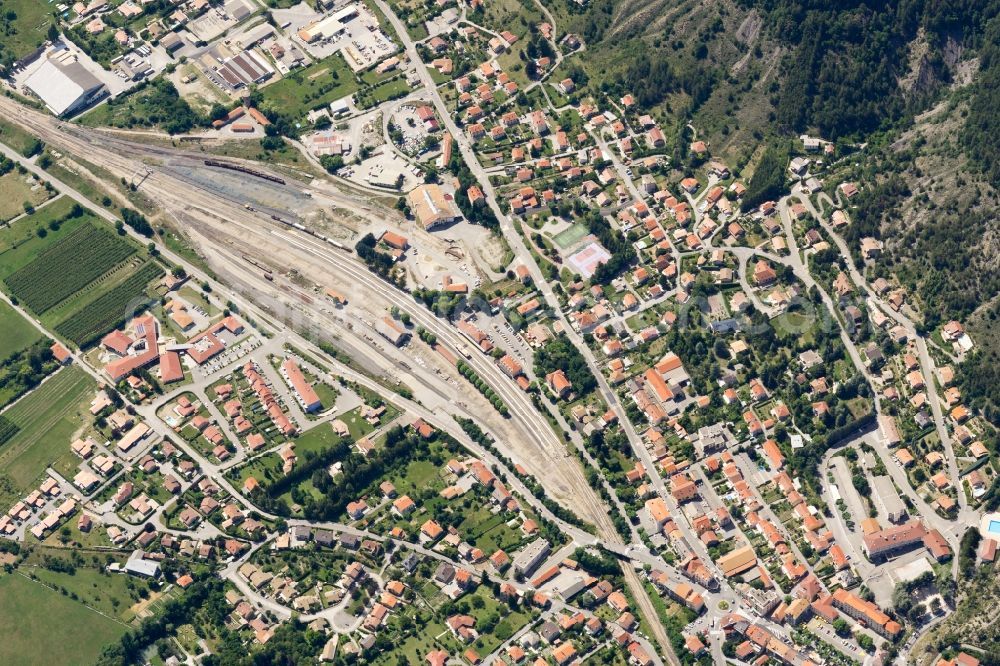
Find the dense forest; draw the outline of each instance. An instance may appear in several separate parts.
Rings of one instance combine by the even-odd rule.
[[[786,166],[788,162],[788,150],[775,146],[769,146],[765,151],[761,159],[748,183],[747,191],[741,201],[741,210],[746,211],[751,210],[763,203],[769,201],[776,201],[786,190]]]
[[[926,103],[938,85],[950,80],[944,51],[949,40],[970,48],[982,44],[987,20],[996,15],[1000,4],[994,0],[906,0],[895,2],[856,0],[834,3],[823,0],[741,0],[742,5],[763,12],[770,33],[794,48],[783,64],[781,91],[775,100],[777,120],[792,131],[816,127],[826,138],[861,137],[885,126]],[[917,64],[929,86],[906,94],[898,82],[910,71],[909,45],[921,35],[929,47]]]
[[[861,140],[873,132],[888,129],[926,107],[944,85],[950,83],[955,63],[968,50],[998,43],[987,34],[987,22],[1000,12],[1000,0],[848,0],[832,3],[827,0],[726,0],[709,6],[660,0],[592,0],[584,5],[564,0],[564,7],[573,15],[568,28],[581,34],[589,47],[586,67],[602,92],[615,95],[631,92],[642,107],[691,116],[703,127],[716,122],[731,131],[743,112],[756,107],[754,133],[818,131],[824,138]],[[986,101],[998,95],[996,81],[984,81],[982,111],[996,107]],[[760,18],[761,33],[741,29]],[[982,113],[983,124],[999,122]],[[713,95],[723,97],[714,106],[708,103]],[[996,131],[983,146],[994,146]]]
[[[972,158],[982,169],[994,187],[1000,190],[1000,114],[997,110],[1000,106],[1000,17],[989,21],[980,53],[980,70],[973,91],[969,111],[962,134],[962,142]]]

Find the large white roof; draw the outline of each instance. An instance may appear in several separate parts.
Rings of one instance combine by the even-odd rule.
[[[27,80],[25,85],[43,101],[53,114],[61,116],[80,102],[82,98],[89,96],[103,85],[99,80],[78,62],[62,65],[47,59],[41,65]]]

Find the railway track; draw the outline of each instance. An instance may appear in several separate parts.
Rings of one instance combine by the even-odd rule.
[[[388,285],[333,242],[327,243],[307,235],[307,230],[286,220],[272,221],[285,230],[286,241],[289,226],[299,233],[299,250],[362,285],[369,291],[410,312],[416,322],[435,333],[440,341],[461,355],[463,349],[471,351],[469,363],[507,403],[522,439],[521,446],[529,443],[536,453],[530,461],[540,477],[557,482],[563,502],[597,527],[606,540],[621,541],[607,514],[609,510],[589,487],[576,460],[570,457],[549,424],[522,392],[509,382],[492,363],[470,347],[456,329],[438,319],[413,302],[411,298]],[[195,164],[204,163],[203,155],[131,142],[91,130],[73,127],[61,130],[54,119],[0,97],[0,109],[48,143],[70,152],[86,156],[88,160],[118,176],[124,176],[147,164],[148,159],[178,160],[189,159]],[[143,185],[146,195],[169,211],[204,211],[199,223],[201,235],[208,236],[206,226],[211,226],[213,233],[224,233],[226,226],[237,227],[244,238],[258,238],[261,249],[273,245],[274,238],[266,238],[276,230],[258,215],[252,223],[242,222],[248,215],[242,203],[205,190],[203,185],[192,179],[180,178],[170,168],[154,170]]]
[[[213,229],[199,229],[203,237],[210,237],[227,226],[238,227],[251,238],[260,239],[259,249],[269,248],[267,234],[275,233],[275,226],[287,235],[291,226],[298,234],[298,249],[315,261],[331,266],[373,293],[411,313],[416,322],[435,334],[442,343],[464,356],[461,350],[470,350],[469,364],[504,399],[511,411],[513,421],[522,441],[516,444],[527,452],[526,466],[552,489],[553,496],[596,527],[599,537],[609,544],[622,545],[622,540],[609,517],[610,510],[588,484],[580,466],[556,435],[548,422],[520,390],[507,380],[496,366],[473,349],[454,327],[437,319],[405,294],[384,283],[335,241],[315,237],[302,225],[280,219],[268,221],[259,215],[252,224],[241,222],[248,215],[243,203],[205,189],[205,185],[189,178],[181,178],[170,168],[150,172],[142,186],[144,193],[177,218],[187,217],[192,224],[194,215],[184,216],[185,211],[201,210],[200,223]],[[189,160],[204,167],[204,155],[132,142],[92,130],[65,125],[48,116],[24,107],[7,98],[0,97],[0,111],[47,143],[78,155],[120,177],[127,178],[138,169],[156,165],[156,159],[167,165]],[[642,612],[649,620],[668,661],[673,665],[678,662],[657,619],[655,609],[635,571],[624,566],[625,579]],[[359,205],[371,213],[371,203],[343,196],[344,206],[357,211]],[[498,441],[501,447],[510,450],[509,443]]]

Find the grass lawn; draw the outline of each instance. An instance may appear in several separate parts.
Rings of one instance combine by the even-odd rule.
[[[321,409],[326,410],[332,408],[336,403],[338,394],[337,390],[327,383],[322,381],[318,381],[313,386],[322,405]]]
[[[66,160],[58,160],[51,155],[53,162],[45,172],[80,193],[96,205],[114,210],[111,199],[107,197],[107,193],[92,181],[67,166]]]
[[[78,567],[73,574],[52,571],[38,566],[33,572],[41,581],[57,589],[64,588],[70,593],[76,593],[80,602],[107,615],[126,621],[130,621],[134,614],[130,609],[136,602],[141,600],[137,592],[131,591],[128,586],[129,581],[136,584],[136,590],[146,586],[144,582],[131,580],[126,576],[114,574],[106,575],[94,568]]]
[[[359,88],[353,73],[342,56],[338,53],[315,63],[301,70],[294,71],[285,77],[261,90],[264,100],[262,107],[298,119],[306,115],[308,111],[325,106],[340,98],[353,93]]]
[[[43,544],[55,548],[109,548],[113,545],[107,535],[106,530],[94,528],[85,533],[80,531],[77,527],[77,520],[72,519],[66,521],[59,529],[53,532],[44,539]],[[62,534],[64,528],[70,533],[65,538]],[[34,538],[29,536],[29,541]]]
[[[241,487],[246,480],[252,475],[264,486],[284,476],[281,471],[282,463],[276,452],[270,452],[254,459],[249,463],[238,468],[237,485]],[[308,452],[320,452],[338,443],[340,438],[333,430],[331,425],[327,422],[318,425],[306,431],[300,436],[293,440],[296,453],[300,458]],[[320,500],[322,496],[309,479],[298,484],[298,489]],[[290,490],[277,498],[289,506],[293,504]]]
[[[17,125],[0,120],[0,141],[25,156],[29,156],[40,149],[40,143],[37,138]]]
[[[93,380],[81,369],[69,367],[61,370],[9,409],[5,415],[21,429],[0,450],[0,505],[8,506],[33,487],[46,468],[51,465],[62,474],[70,478],[75,475],[78,461],[69,448],[73,435],[89,421],[89,403],[95,388]]]
[[[415,493],[429,486],[439,480],[438,478],[439,468],[435,464],[428,460],[417,460],[412,462],[408,465],[402,478],[392,481],[400,494]],[[443,484],[437,484],[443,487]]]
[[[0,663],[13,664],[45,663],[51,666],[91,664],[95,662],[103,646],[116,640],[123,635],[127,627],[88,608],[82,604],[44,586],[16,574],[0,577],[0,622],[5,627],[4,640],[0,642]],[[54,640],[53,631],[59,634]]]
[[[380,83],[356,95],[356,102],[360,108],[371,108],[391,99],[395,99],[401,97],[410,92],[411,88],[405,78],[401,77]]]
[[[61,218],[69,213],[73,206],[73,201],[67,197],[63,197],[38,210],[34,214],[19,221],[14,225],[0,229],[0,278],[5,277],[32,261],[42,251],[55,241],[69,233],[90,216],[86,214],[74,219],[69,219],[61,224],[58,231],[47,230],[44,238],[38,236],[36,230],[47,227],[51,221]]]
[[[871,402],[867,399],[862,397],[858,397],[846,401],[847,406],[851,414],[854,419],[859,419],[871,412]]]
[[[5,15],[0,21],[0,46],[4,52],[12,55],[15,61],[29,54],[42,44],[47,38],[48,31],[53,22],[53,6],[37,0],[5,0],[3,6]]]
[[[347,424],[350,434],[351,439],[355,441],[373,431],[374,427],[360,416],[360,407],[348,412],[341,417],[342,421]]]
[[[482,608],[476,608],[475,602],[469,613],[480,623],[489,615],[498,616],[502,623],[507,624],[508,637],[517,631],[531,620],[531,614],[522,610],[516,610],[512,609],[495,597],[490,587],[480,585],[471,596],[481,598],[484,602]],[[475,641],[474,648],[481,656],[496,650],[502,642],[495,630],[493,634],[483,635]]]
[[[38,340],[42,338],[42,334],[7,303],[0,301],[0,330],[2,334],[0,338],[0,359],[4,359],[26,348]]]
[[[491,553],[498,549],[511,550],[516,549],[524,539],[520,531],[506,525],[506,516],[492,513],[488,507],[484,506],[467,515],[457,529],[472,544],[487,553]]]
[[[340,438],[333,430],[329,423],[324,423],[306,431],[294,441],[297,455],[301,456],[308,451],[318,452],[338,442]]]
[[[805,344],[810,344],[815,341],[814,329],[816,325],[816,317],[800,312],[785,312],[771,319],[771,323],[778,337],[782,339],[793,338],[799,338]]]
[[[49,199],[49,192],[37,181],[33,177],[26,174],[21,174],[14,170],[0,177],[0,222],[5,222],[14,218],[24,212],[24,202],[30,203],[34,208]]]

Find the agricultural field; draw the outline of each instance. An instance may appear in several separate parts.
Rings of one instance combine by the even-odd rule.
[[[56,326],[56,331],[82,348],[89,346],[110,330],[116,327],[138,312],[133,307],[148,298],[146,291],[149,284],[162,275],[163,271],[159,266],[151,262],[146,262],[120,282],[78,309],[76,313],[66,318]]]
[[[114,641],[124,634],[128,627],[42,584],[15,573],[0,577],[0,622],[5,628],[4,641],[0,642],[0,663],[11,664],[37,663],[40,654],[39,647],[45,645],[45,662],[51,666],[57,666],[94,663],[104,645]],[[52,630],[58,628],[58,640],[52,640]]]
[[[60,473],[71,477],[75,474],[78,461],[70,450],[69,445],[73,438],[90,420],[88,409],[95,387],[93,380],[82,370],[71,366],[61,370],[6,411],[3,416],[19,429],[0,448],[0,506],[8,507],[34,486],[47,467],[51,466]]]
[[[20,220],[14,225],[0,228],[0,279],[29,263],[55,240],[74,229],[89,217],[85,211],[74,217],[76,210],[75,203],[67,197],[60,197],[32,214]]]
[[[78,291],[85,288],[135,254],[136,248],[129,242],[116,236],[108,229],[88,224],[81,225],[49,246],[30,263],[18,270],[5,276],[4,281],[13,294],[36,313],[42,314]]]
[[[0,446],[1,446],[12,438],[19,431],[19,427],[3,415],[0,415]]]
[[[8,291],[41,316],[43,323],[79,346],[86,346],[131,315],[131,306],[146,300],[148,284],[162,274],[162,269],[145,255],[137,253],[138,247],[130,241],[117,236],[90,212],[65,197],[55,200],[12,226],[0,230],[0,278]]]
[[[40,331],[33,326],[15,310],[5,302],[0,302],[0,331],[4,332],[0,338],[0,362],[12,355],[22,351],[43,337]]]

